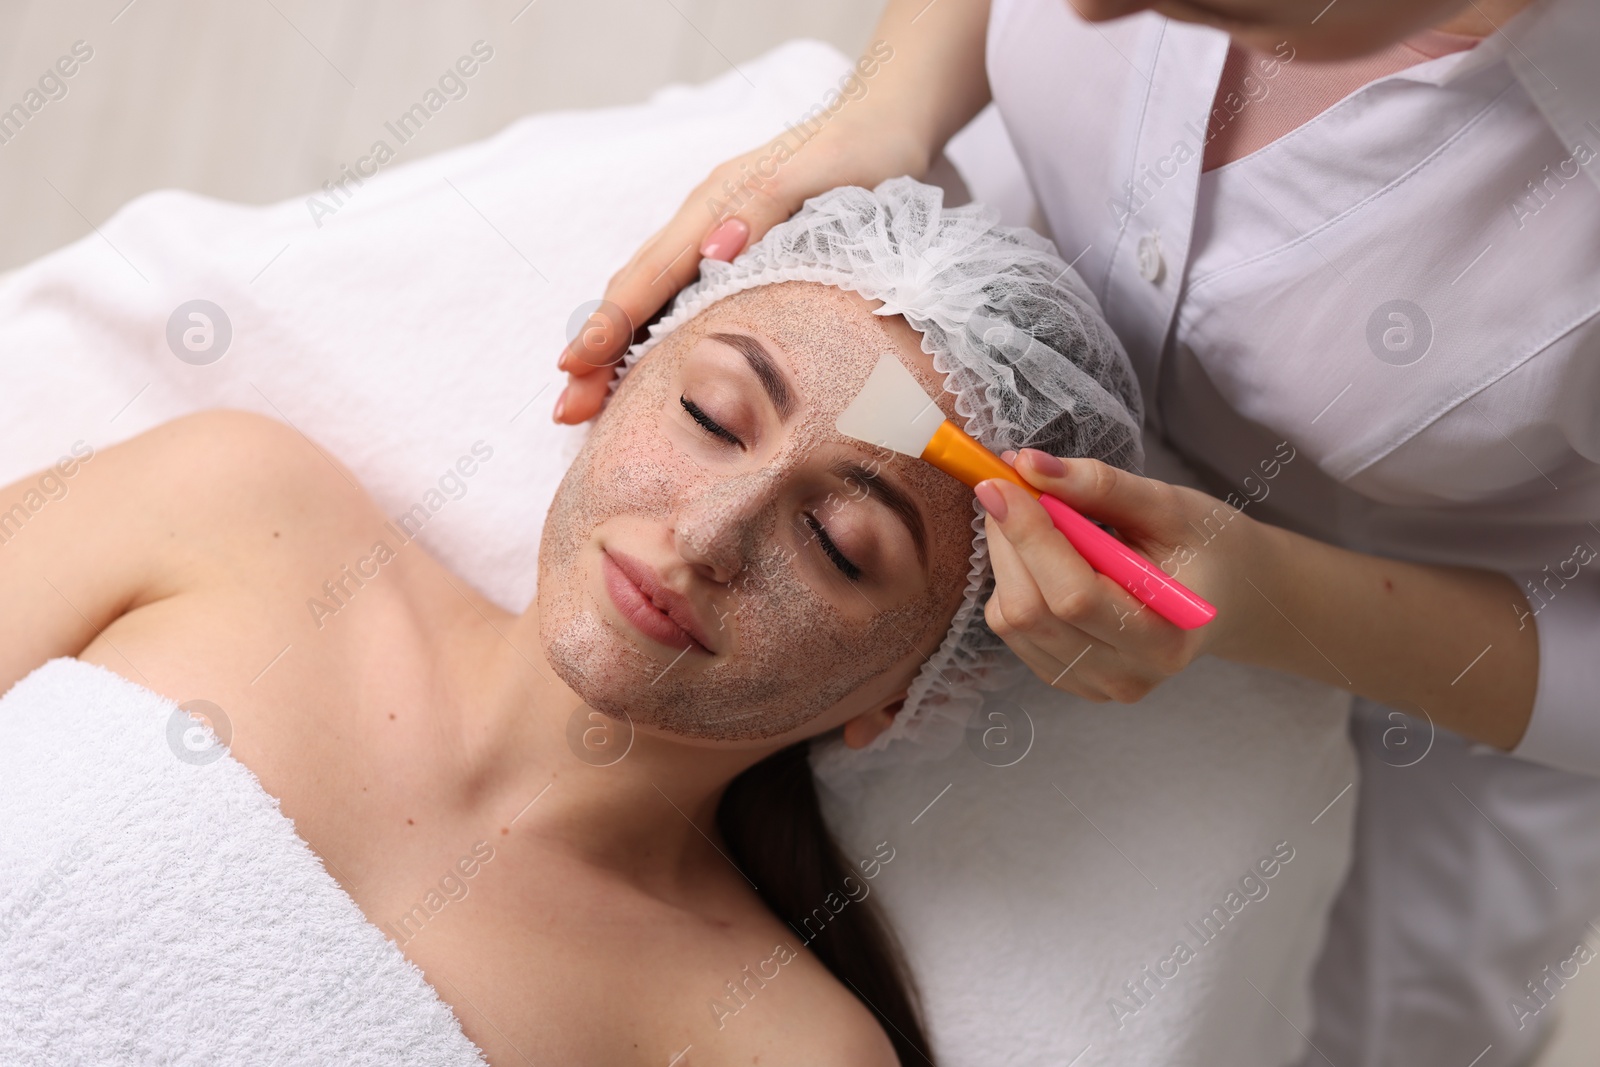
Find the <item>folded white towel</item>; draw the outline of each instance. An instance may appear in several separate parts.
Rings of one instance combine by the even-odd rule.
[[[11,1065],[194,1064],[482,1065],[483,1059],[420,971],[365,916],[327,871],[250,771],[229,755],[197,762],[182,733],[201,728],[172,702],[101,667],[59,658],[37,669],[0,699],[0,938],[0,1063]]]

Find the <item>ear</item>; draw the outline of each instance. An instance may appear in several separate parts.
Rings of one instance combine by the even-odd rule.
[[[892,724],[894,717],[903,706],[907,694],[902,693],[844,723],[842,737],[847,747],[854,749],[864,749],[880,736]]]

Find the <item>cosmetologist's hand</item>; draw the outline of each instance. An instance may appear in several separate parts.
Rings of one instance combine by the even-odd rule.
[[[640,328],[698,274],[701,258],[729,260],[799,209],[805,200],[840,185],[874,186],[890,177],[906,174],[920,177],[929,167],[928,148],[904,132],[897,123],[846,107],[796,148],[797,135],[792,132],[716,167],[687,197],[677,212],[608,282],[602,306],[563,351],[557,363],[570,380],[555,409],[556,422],[575,424],[593,417],[601,408],[617,366]]]
[[[1263,526],[1233,506],[1200,491],[1134,475],[1094,459],[1061,459],[1027,448],[1015,457],[1015,468],[1030,484],[1072,506],[1085,516],[1111,525],[1124,542],[1218,608],[1217,617],[1203,627],[1184,631],[1156,614],[1113,580],[1093,570],[1054,526],[1044,508],[1023,489],[999,479],[981,483],[978,494],[988,513],[985,521],[997,587],[986,606],[986,622],[1039,677],[1056,688],[1096,701],[1136,702],[1205,651],[1220,654],[1254,623],[1250,614],[1272,609],[1247,587],[1247,571],[1268,550]]]

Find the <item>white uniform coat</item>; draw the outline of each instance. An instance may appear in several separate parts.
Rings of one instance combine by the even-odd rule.
[[[1200,172],[1203,137],[1229,43],[1222,33],[1144,14],[1097,26],[1082,22],[1062,0],[994,0],[986,53],[994,97],[1061,255],[1075,262],[1130,352],[1145,392],[1151,429],[1256,516],[1362,552],[1507,571],[1527,589],[1540,642],[1538,693],[1531,728],[1514,756],[1493,755],[1431,727],[1423,708],[1389,709],[1358,700],[1355,729],[1363,763],[1359,848],[1317,976],[1319,1021],[1308,1062],[1496,1067],[1525,1061],[1557,1009],[1586,921],[1600,912],[1600,641],[1600,510],[1600,9],[1584,0],[1543,0],[1477,46],[1377,79],[1275,143],[1206,174]],[[1270,93],[1277,70],[1267,65],[1245,95],[1226,101],[1214,124]],[[1464,668],[1456,685],[1497,668],[1493,646]],[[1298,458],[1280,469],[1270,466],[1285,440]]]

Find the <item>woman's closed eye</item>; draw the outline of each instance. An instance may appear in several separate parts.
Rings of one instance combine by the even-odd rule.
[[[685,396],[680,396],[680,404],[693,420],[709,435],[741,449],[745,446],[740,438],[712,418],[703,410]]]
[[[804,521],[811,532],[811,538],[831,564],[849,581],[856,582],[862,577],[864,571],[844,554],[821,521],[811,514],[807,514]],[[738,436],[718,422],[685,395],[680,395],[680,405],[695,423],[709,436],[737,448],[745,449],[744,443]]]
[[[851,582],[859,581],[863,573],[860,567],[853,563],[838,547],[826,529],[814,515],[807,514],[804,519],[820,548],[834,566]]]

